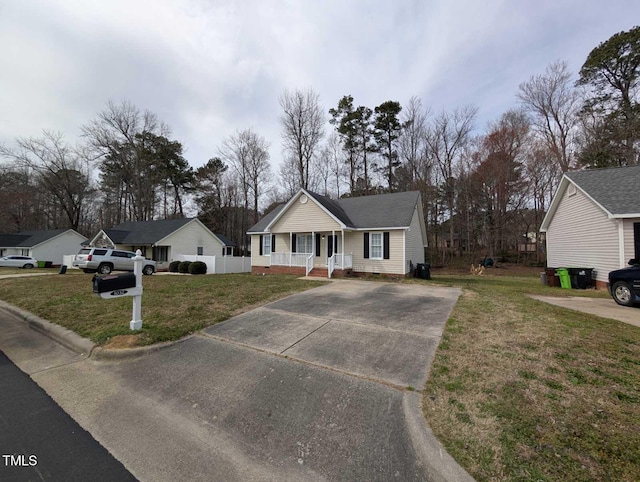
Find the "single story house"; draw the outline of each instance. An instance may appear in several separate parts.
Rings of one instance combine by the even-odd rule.
[[[338,199],[334,200],[301,188],[286,204],[278,206],[250,229],[252,273],[289,273],[305,275],[340,276],[348,272],[407,276],[416,264],[424,262],[424,248],[428,245],[420,192],[407,192]]]
[[[167,268],[174,255],[225,256],[233,252],[233,244],[221,235],[217,235],[212,232],[197,218],[186,218],[184,219],[158,220],[121,223],[109,229],[101,230],[87,243],[91,246],[134,251],[140,249],[144,256],[156,261],[158,270]]]
[[[596,272],[596,286],[605,288],[609,272],[627,266],[630,258],[640,258],[640,165],[602,169],[575,171],[565,173],[539,230],[546,234],[547,266],[552,267],[579,267],[594,268]]]
[[[66,255],[76,254],[80,249],[82,244],[87,239],[73,229],[56,229],[54,230],[43,230],[25,231],[15,234],[0,234],[0,256],[17,255],[30,256],[40,261],[50,261],[52,264],[59,265],[63,264],[63,256]]]

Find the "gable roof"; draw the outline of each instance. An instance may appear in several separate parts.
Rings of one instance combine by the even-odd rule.
[[[154,245],[191,222],[195,221],[200,224],[214,236],[218,238],[224,246],[234,246],[236,245],[222,235],[213,233],[200,221],[196,218],[179,219],[142,221],[137,221],[125,222],[117,225],[112,228],[102,230],[114,244],[137,245]],[[101,233],[97,234],[92,241]]]
[[[632,166],[576,171],[572,171],[565,173],[540,228],[542,232],[546,231],[565,192],[569,185],[573,185],[582,192],[605,212],[609,218],[621,218],[640,217],[640,165]]]
[[[291,203],[303,193],[309,196],[340,224],[349,229],[405,228],[410,226],[414,210],[419,200],[420,195],[417,191],[383,194],[349,198],[331,199],[313,192],[302,189],[287,203],[277,207],[249,229],[248,233],[256,233],[267,232],[272,225],[276,222]]]
[[[31,248],[43,243],[59,235],[68,231],[74,231],[71,229],[56,229],[52,230],[29,230],[23,231],[17,234],[0,234],[0,246],[5,247],[14,247]],[[82,236],[78,233],[79,236]]]
[[[230,240],[225,236],[221,234],[217,233],[215,233],[215,235],[223,244],[225,246],[235,247],[237,245],[232,241]]]

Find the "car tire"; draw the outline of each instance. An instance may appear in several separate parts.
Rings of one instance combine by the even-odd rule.
[[[614,300],[617,304],[624,306],[632,306],[634,301],[634,295],[628,283],[622,281],[618,281],[613,284],[611,292]]]
[[[34,265],[30,263],[28,263],[23,266],[24,269],[33,269],[34,267]]]
[[[145,275],[152,275],[154,272],[155,271],[153,266],[149,265],[145,266],[144,265],[142,272]]]
[[[106,264],[101,264],[98,268],[98,273],[102,274],[103,275],[107,275],[111,273],[113,269],[113,267],[109,264],[108,264],[104,263]]]

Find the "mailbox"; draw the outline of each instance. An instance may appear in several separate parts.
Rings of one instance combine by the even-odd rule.
[[[136,277],[134,273],[123,273],[121,274],[113,274],[101,277],[95,276],[93,278],[93,292],[104,298],[111,298],[125,296],[134,296],[142,294],[142,288],[136,288]]]

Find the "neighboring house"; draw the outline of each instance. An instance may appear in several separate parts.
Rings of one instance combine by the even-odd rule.
[[[0,256],[15,255],[19,255],[30,256],[40,261],[49,261],[56,265],[62,264],[64,255],[76,254],[81,247],[81,244],[87,239],[73,229],[57,229],[54,230],[23,231],[17,234],[0,234]]]
[[[547,263],[548,267],[578,267],[595,268],[597,286],[605,287],[610,271],[626,266],[630,258],[640,258],[640,166],[630,166],[613,168],[567,172],[563,177],[539,231],[546,233]]]
[[[287,203],[277,207],[251,228],[248,232],[251,236],[252,272],[257,273],[286,273],[339,276],[349,271],[356,273],[378,273],[388,275],[407,275],[416,264],[424,262],[424,248],[428,245],[421,200],[419,192],[404,192],[333,200],[315,193],[302,189]]]
[[[233,244],[220,235],[213,234],[198,218],[187,218],[185,219],[159,220],[122,223],[111,228],[102,230],[91,239],[89,246],[104,247],[133,251],[140,249],[144,256],[156,261],[158,270],[167,268],[174,255],[224,256],[233,251]]]

